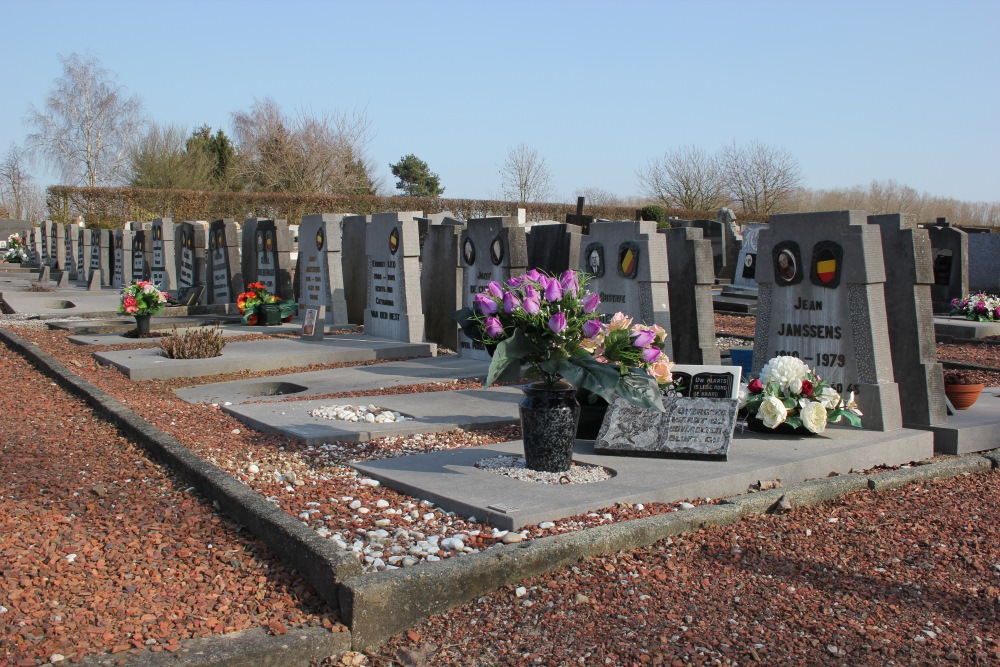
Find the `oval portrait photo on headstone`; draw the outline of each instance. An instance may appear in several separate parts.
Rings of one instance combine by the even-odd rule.
[[[604,251],[603,244],[599,243],[591,243],[586,248],[584,253],[586,265],[586,269],[593,277],[598,278],[603,277],[605,270]]]
[[[462,254],[464,263],[470,266],[474,264],[476,257],[476,253],[475,246],[471,239],[467,237],[464,241],[462,248]]]
[[[802,281],[802,263],[799,245],[791,241],[784,241],[776,245],[773,250],[774,274],[775,283],[780,286],[786,286],[798,284]]]
[[[499,266],[503,260],[504,256],[504,246],[502,238],[498,235],[491,243],[490,248],[491,259],[494,265]]]

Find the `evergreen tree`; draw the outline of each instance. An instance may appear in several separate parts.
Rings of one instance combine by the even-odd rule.
[[[401,158],[398,163],[389,165],[393,175],[399,179],[396,184],[396,188],[402,191],[406,196],[421,197],[438,197],[444,192],[444,188],[440,186],[440,179],[437,174],[430,172],[428,164],[411,153]]]

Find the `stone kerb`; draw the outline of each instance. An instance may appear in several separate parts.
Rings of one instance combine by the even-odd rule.
[[[365,334],[410,343],[422,342],[424,334],[424,318],[421,298],[419,277],[420,265],[419,224],[416,218],[422,217],[422,212],[376,213],[367,225],[366,248],[368,260],[367,283],[368,306],[365,313]]]
[[[992,294],[1000,294],[1000,234],[994,233],[974,233],[968,235],[968,287],[971,292],[984,292]]]
[[[968,234],[960,229],[950,226],[945,218],[939,218],[936,224],[926,226],[932,248],[934,281],[931,287],[933,309],[935,313],[946,314],[950,313],[950,301],[955,298],[961,298],[969,293],[969,253]]]
[[[432,217],[421,251],[421,272],[420,277],[421,295],[425,319],[425,337],[427,341],[452,350],[458,350],[458,324],[450,315],[462,307],[463,272],[460,267],[459,238],[465,226],[464,222],[448,217],[436,222]]]
[[[869,225],[864,210],[772,215],[770,227],[760,233],[757,275],[760,294],[755,336],[753,370],[758,373],[769,358],[782,355],[797,356],[845,396],[855,390],[863,414],[862,423],[864,429],[886,431],[902,427],[899,389],[893,377],[884,292],[885,272],[879,226]]]
[[[459,250],[458,267],[462,272],[462,308],[473,306],[475,295],[486,289],[488,282],[495,281],[502,284],[512,277],[523,275],[527,265],[527,243],[525,230],[514,216],[504,216],[469,220],[459,239]],[[460,355],[488,361],[490,357],[484,346],[468,338],[463,332],[459,331],[457,335]]]
[[[208,251],[206,255],[206,271],[208,303],[213,305],[235,303],[245,287],[241,266],[237,225],[235,220],[226,218],[210,222],[208,230]]]
[[[942,365],[937,362],[931,291],[933,280],[933,263],[930,243],[926,230],[918,229],[913,216],[891,215],[868,216],[868,223],[879,226],[886,263],[885,302],[895,382],[905,389],[901,407],[904,427],[917,427],[943,424],[947,422]]]
[[[349,321],[344,279],[342,238],[344,214],[317,214],[303,216],[299,228],[299,267],[297,276],[300,308],[300,313],[305,313],[306,309],[324,310],[324,323],[342,325]]]
[[[146,259],[149,270],[150,280],[162,290],[169,292],[172,296],[176,294],[177,284],[175,254],[175,226],[170,218],[159,218],[152,221],[149,235],[151,240],[147,245],[147,255]]]
[[[674,362],[685,364],[721,364],[720,352],[716,343],[712,288],[714,281],[714,272],[711,243],[703,237],[703,230],[695,228],[669,228],[658,231],[665,236],[668,254],[670,312],[672,313],[670,332]]]
[[[655,324],[671,332],[670,306],[668,288],[669,273],[667,247],[657,229],[655,221],[627,221],[623,222],[596,222],[591,225],[589,235],[583,239],[579,267],[591,275],[589,290],[600,295],[599,314],[610,317],[619,311],[633,318],[636,323]],[[672,343],[668,336],[665,352],[673,359]]]

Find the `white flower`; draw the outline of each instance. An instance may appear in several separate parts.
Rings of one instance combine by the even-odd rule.
[[[829,386],[824,386],[820,393],[816,397],[819,401],[826,409],[830,409],[838,407],[841,401],[841,395]]]
[[[799,401],[800,409],[800,418],[804,426],[811,432],[818,434],[823,432],[827,425],[827,414],[826,409],[822,403],[817,401],[811,401],[807,399],[802,399]]]
[[[795,380],[806,380],[809,372],[808,366],[798,358],[789,356],[778,356],[768,361],[762,369],[760,374],[762,383],[766,386],[769,382],[778,382],[783,388],[787,388]]]
[[[800,394],[802,390],[803,380],[797,378],[790,381],[788,387],[791,394],[796,395]]]
[[[773,396],[767,396],[761,403],[756,416],[762,421],[765,426],[772,429],[784,422],[787,417],[787,410],[781,400]]]
[[[741,383],[739,387],[737,396],[738,402],[738,409],[742,410],[746,405],[747,401],[749,397],[748,385],[745,383]]]

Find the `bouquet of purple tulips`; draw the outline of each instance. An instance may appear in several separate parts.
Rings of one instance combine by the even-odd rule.
[[[484,291],[476,295],[474,306],[458,311],[454,315],[468,336],[493,350],[486,386],[498,381],[517,379],[523,365],[528,365],[527,376],[540,378],[545,385],[554,386],[562,379],[577,387],[593,392],[610,401],[617,395],[636,405],[663,410],[657,380],[647,372],[648,365],[662,357],[663,343],[661,332],[636,327],[627,337],[615,363],[608,363],[608,358],[595,358],[593,340],[606,329],[597,313],[600,297],[585,290],[589,274],[568,270],[557,277],[533,270],[521,276],[510,278],[505,285],[491,281]]]

